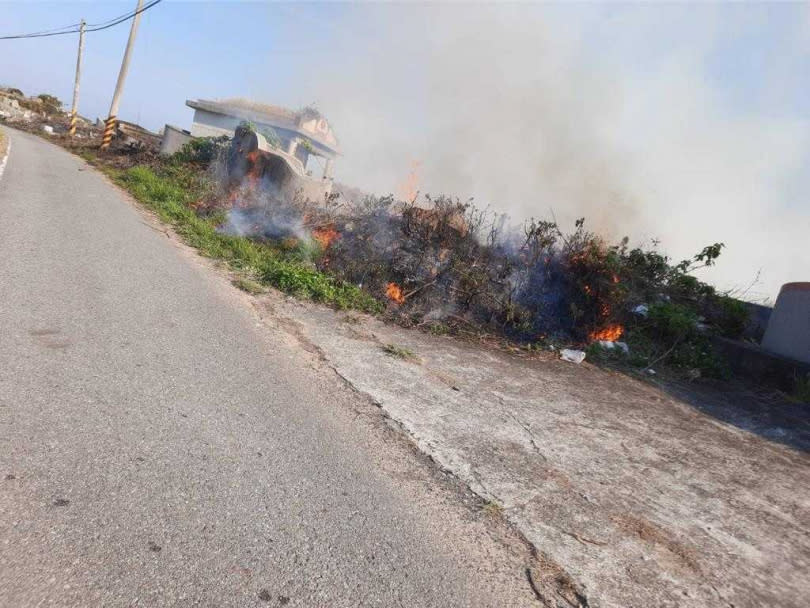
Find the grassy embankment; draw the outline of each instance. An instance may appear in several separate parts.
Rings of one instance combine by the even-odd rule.
[[[317,270],[311,261],[318,252],[309,244],[288,247],[255,241],[242,237],[225,234],[216,229],[224,220],[223,214],[199,215],[193,206],[206,194],[207,184],[202,172],[186,165],[167,163],[155,167],[137,166],[124,170],[108,167],[101,163],[94,163],[145,206],[155,212],[162,221],[171,225],[187,244],[195,248],[204,256],[225,261],[230,268],[242,274],[233,283],[248,292],[259,291],[258,285],[271,286],[291,295],[324,303],[340,309],[353,309],[368,312],[380,312],[383,304],[356,286],[341,282]]]

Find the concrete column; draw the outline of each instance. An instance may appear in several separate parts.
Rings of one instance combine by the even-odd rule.
[[[323,176],[323,179],[332,179],[333,173],[334,160],[331,158],[327,158],[325,164]]]
[[[763,348],[786,357],[806,363],[810,363],[810,282],[796,282],[783,285],[774,306],[762,343]]]

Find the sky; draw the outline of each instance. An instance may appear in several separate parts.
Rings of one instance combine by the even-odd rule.
[[[342,182],[378,193],[397,192],[415,166],[421,192],[469,197],[520,222],[529,217],[554,217],[566,228],[581,216],[589,227],[613,240],[628,234],[634,243],[660,242],[659,248],[678,261],[719,240],[727,244],[717,266],[700,277],[752,300],[774,299],[782,283],[810,279],[810,4],[620,4],[616,3],[516,4],[345,4],[164,1],[143,14],[119,115],[159,132],[167,122],[188,129],[193,114],[185,99],[243,97],[293,107],[314,104],[326,115],[340,139],[343,155],[336,165],[336,177]],[[51,92],[68,103],[72,95],[77,35],[0,42],[0,83],[18,87],[28,94]],[[101,22],[133,9],[135,2],[0,2],[0,34],[50,29],[79,21]],[[129,27],[125,24],[87,35],[79,113],[92,118],[107,114]]]

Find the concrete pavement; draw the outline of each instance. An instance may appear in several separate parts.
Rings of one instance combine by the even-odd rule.
[[[196,264],[85,162],[31,135],[8,130],[13,147],[0,187],[0,606],[511,606],[538,605],[525,577],[526,549],[505,527],[471,508],[461,487],[440,474],[375,417],[374,407],[284,335],[262,326],[231,288]]]
[[[456,339],[405,329],[370,316],[338,311],[268,293],[252,298],[267,324],[287,325],[356,389],[371,396],[426,453],[482,496],[501,505],[504,516],[551,561],[567,573],[580,597],[603,608],[805,607],[810,586],[810,500],[810,416],[805,404],[791,402],[773,391],[732,383],[660,383],[657,387],[584,363],[578,365],[562,361],[556,352],[520,356]],[[384,353],[386,343],[409,349],[416,358],[401,359]]]

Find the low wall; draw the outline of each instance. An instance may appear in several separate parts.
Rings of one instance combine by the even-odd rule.
[[[784,284],[781,288],[766,330],[762,342],[764,348],[790,358],[810,364],[810,282],[794,282]]]
[[[810,376],[810,364],[795,360],[773,353],[753,344],[716,337],[714,341],[714,346],[719,355],[726,361],[734,374],[757,383],[776,388],[789,393],[795,389],[797,380]]]
[[[165,156],[173,154],[181,149],[183,145],[191,141],[192,137],[189,132],[167,124],[165,126],[163,136],[160,147],[160,154]]]

